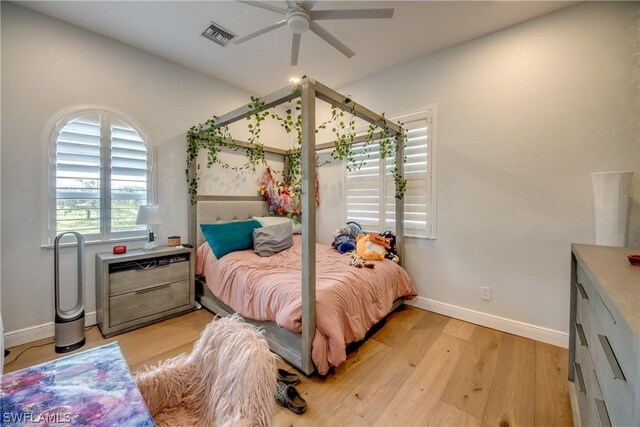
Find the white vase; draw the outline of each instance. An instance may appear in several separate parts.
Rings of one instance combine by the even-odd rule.
[[[593,187],[595,215],[595,241],[597,245],[625,247],[628,206],[630,188],[633,172],[622,171],[620,172],[600,172],[591,174]]]

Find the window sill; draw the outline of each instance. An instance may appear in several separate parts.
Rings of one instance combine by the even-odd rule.
[[[85,241],[85,246],[109,245],[112,244],[124,242],[141,241],[147,241],[148,237],[137,236],[139,237],[134,237],[122,238],[107,240],[99,240]],[[77,247],[77,242],[60,243],[59,247],[63,248],[68,247]],[[41,244],[41,249],[49,250],[54,249],[54,244]]]

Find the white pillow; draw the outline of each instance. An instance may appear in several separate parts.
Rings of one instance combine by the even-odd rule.
[[[302,225],[300,222],[296,222],[291,219],[287,217],[277,216],[267,216],[265,217],[252,217],[252,219],[257,220],[264,227],[288,222],[292,222],[293,234],[302,234]]]

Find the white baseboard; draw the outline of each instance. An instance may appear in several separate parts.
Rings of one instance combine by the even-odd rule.
[[[433,300],[418,296],[412,300],[406,301],[405,303],[412,306],[469,322],[505,332],[521,336],[568,349],[569,339],[568,333],[522,322],[473,310],[458,306]]]
[[[485,313],[450,304],[437,301],[418,296],[412,300],[404,302],[412,306],[462,320],[532,339],[561,347],[568,348],[569,337],[567,333]],[[43,324],[10,332],[4,333],[5,348],[9,348],[26,343],[54,336],[54,321]],[[97,323],[96,312],[86,313],[85,323],[87,327]]]
[[[39,340],[44,338],[53,337],[55,333],[55,326],[53,321],[39,325],[8,332],[4,334],[4,338],[5,348],[10,348],[19,345]],[[96,311],[85,314],[85,326],[95,325],[97,323],[96,316]]]

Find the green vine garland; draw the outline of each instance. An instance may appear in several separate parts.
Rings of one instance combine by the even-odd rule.
[[[301,160],[302,128],[301,99],[296,99],[285,112],[284,116],[279,115],[276,111],[264,110],[264,102],[253,96],[249,105],[250,113],[247,117],[247,126],[250,135],[248,141],[249,147],[241,146],[235,143],[227,126],[216,127],[217,117],[213,117],[202,124],[191,127],[187,133],[187,167],[185,171],[191,203],[195,205],[198,186],[199,163],[192,174],[190,166],[193,161],[204,148],[207,152],[207,168],[217,163],[226,169],[237,171],[250,169],[255,171],[257,165],[265,165],[277,173],[277,171],[269,166],[265,156],[264,145],[260,141],[262,123],[269,118],[276,120],[287,134],[295,132],[297,148],[290,150],[285,154],[284,169],[282,173],[284,181],[296,192],[301,191]],[[355,103],[349,98],[345,98],[345,103],[349,108],[348,112],[332,105],[330,118],[318,126],[316,133],[330,126],[336,140],[330,157],[335,160],[346,160],[348,171],[358,170],[366,164],[375,147],[379,150],[380,158],[384,160],[394,155],[396,151],[396,139],[392,137],[383,113],[380,125],[370,124],[367,130],[365,141],[361,144],[353,144],[356,136],[356,118]],[[217,157],[221,150],[245,151],[247,162],[240,166],[232,166]],[[407,182],[399,173],[396,165],[391,170],[394,181],[396,199],[403,199],[406,192]],[[316,161],[316,168],[329,163]]]

